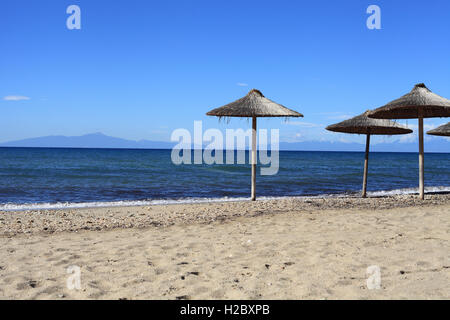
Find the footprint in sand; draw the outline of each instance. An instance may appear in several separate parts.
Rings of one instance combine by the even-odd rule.
[[[160,275],[166,273],[166,270],[162,268],[156,268],[155,271],[156,275]]]
[[[17,290],[24,290],[32,288],[36,288],[40,285],[39,284],[37,281],[33,280],[30,280],[17,284]]]

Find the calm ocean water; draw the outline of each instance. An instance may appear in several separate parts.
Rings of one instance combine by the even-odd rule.
[[[171,163],[171,150],[84,149],[76,149],[0,148],[0,209],[25,209],[35,207],[45,208],[67,206],[88,206],[163,203],[175,201],[190,201],[240,199],[248,198],[250,190],[250,165],[175,165]],[[280,154],[280,168],[278,174],[273,176],[260,176],[258,168],[257,185],[257,195],[261,197],[308,196],[354,194],[360,191],[362,180],[364,152],[282,152]],[[372,195],[395,193],[414,193],[418,184],[418,155],[413,153],[371,153],[368,188]],[[450,191],[450,154],[425,154],[425,168],[426,186],[428,191]]]

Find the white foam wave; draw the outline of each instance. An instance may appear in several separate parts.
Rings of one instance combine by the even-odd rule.
[[[403,188],[405,189],[386,190],[380,191],[368,192],[368,196],[376,197],[381,196],[403,195],[410,194],[417,194],[418,192],[418,188]],[[435,187],[425,187],[425,193],[441,193],[450,192],[450,187],[441,186],[437,186]]]
[[[206,203],[217,202],[243,201],[247,201],[251,198],[243,197],[238,197],[234,198],[226,197],[221,198],[197,198],[175,199],[145,200],[113,201],[95,202],[82,202],[78,203],[74,202],[42,203],[14,204],[12,203],[0,204],[0,211],[15,211],[38,210],[72,209],[81,208],[112,207],[137,206],[163,205],[172,204]],[[326,194],[311,196],[284,196],[276,197],[274,196],[258,197],[258,200],[274,200],[292,198],[304,199],[315,198],[345,197],[354,196],[358,196],[358,193],[352,193],[351,195],[347,194]],[[380,191],[368,192],[368,196],[375,197],[399,195],[412,194],[418,194],[418,188],[403,188],[405,189],[386,190]],[[425,193],[435,193],[450,192],[450,187],[440,186],[434,187],[425,187]]]
[[[104,207],[112,207],[135,206],[158,205],[193,203],[221,202],[234,201],[244,201],[250,198],[230,198],[226,197],[224,198],[196,198],[172,200],[168,199],[156,200],[134,200],[95,202],[82,202],[78,203],[74,202],[41,203],[15,204],[10,203],[4,204],[0,204],[0,210],[7,211],[41,210],[64,209],[89,208]]]

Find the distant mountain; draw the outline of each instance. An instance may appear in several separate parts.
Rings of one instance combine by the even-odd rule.
[[[0,143],[0,147],[51,147],[74,148],[119,148],[152,149],[171,149],[178,143],[146,140],[142,140],[136,141],[107,136],[101,133],[94,133],[80,136],[51,136],[32,138],[8,142],[4,143]],[[294,143],[280,142],[280,150],[299,151],[364,151],[364,144],[356,143],[311,141],[307,142],[298,142]],[[418,148],[417,143],[387,143],[373,144],[370,151],[381,152],[417,152]],[[441,152],[450,153],[450,140],[442,138],[437,138],[425,142],[425,152]]]
[[[107,136],[101,133],[93,133],[80,136],[49,136],[25,139],[3,143],[0,143],[0,146],[7,147],[51,147],[74,148],[134,148],[157,149],[169,149],[173,147],[175,143],[144,140],[136,141]]]

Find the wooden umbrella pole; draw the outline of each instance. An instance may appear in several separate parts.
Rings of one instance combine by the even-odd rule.
[[[252,175],[251,188],[251,200],[254,201],[256,200],[256,164],[257,160],[256,153],[257,146],[256,142],[257,118],[253,116],[252,121],[252,159],[251,166],[252,164],[251,171]]]
[[[367,185],[368,167],[369,156],[370,144],[370,133],[368,133],[366,139],[366,149],[365,154],[364,173],[363,184],[362,197],[365,198],[366,198],[367,194]]]
[[[423,116],[421,111],[419,111],[419,163],[419,189],[420,197],[423,201],[424,199],[424,146],[423,125]]]

